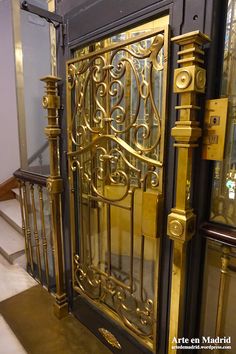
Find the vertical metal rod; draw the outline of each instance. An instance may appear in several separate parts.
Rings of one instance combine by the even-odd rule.
[[[79,184],[79,192],[78,190],[79,196],[79,212],[80,228],[79,243],[80,251],[79,249],[80,258],[80,262],[83,263],[84,263],[86,259],[85,248],[85,242],[84,227],[83,212],[83,208],[82,183],[82,178],[80,172],[81,172],[80,170],[78,174]]]
[[[98,204],[97,209],[97,229],[98,245],[98,263],[100,271],[101,269],[101,259],[102,261],[101,252],[101,246],[102,248],[101,241],[101,233],[100,216],[100,208]]]
[[[32,208],[33,216],[34,230],[34,234],[36,250],[36,257],[37,261],[38,271],[39,280],[42,282],[42,275],[41,260],[40,249],[39,238],[37,222],[37,216],[35,204],[34,189],[34,184],[30,184],[30,189]]]
[[[48,248],[46,234],[45,222],[44,209],[43,194],[42,190],[42,186],[38,186],[39,202],[40,209],[41,227],[42,242],[43,248],[43,256],[45,268],[46,282],[46,283],[48,290],[50,286],[49,281],[49,274],[48,255]]]
[[[107,203],[107,249],[108,255],[107,260],[108,274],[111,275],[111,218],[111,207],[109,203]]]
[[[26,233],[27,241],[29,256],[29,263],[31,272],[33,275],[34,270],[33,261],[33,254],[31,238],[31,231],[30,227],[29,216],[28,203],[26,185],[24,181],[23,184],[23,197],[24,203],[25,217],[25,221]]]
[[[89,260],[91,266],[92,264],[92,252],[91,235],[91,201],[89,197],[88,198],[88,242],[89,256]]]
[[[222,334],[221,330],[223,314],[224,304],[225,292],[227,281],[228,270],[228,266],[230,261],[230,247],[226,246],[222,246],[221,267],[221,271],[219,288],[218,303],[217,310],[216,323],[216,327],[215,336],[219,338]],[[214,350],[214,354],[218,352],[218,350]]]
[[[29,249],[28,245],[26,229],[25,224],[24,206],[24,204],[22,192],[22,186],[23,182],[21,181],[19,181],[19,185],[20,199],[20,205],[22,221],[22,231],[24,236],[25,244],[25,251],[27,264],[29,264]]]
[[[143,296],[143,286],[144,270],[144,253],[145,243],[145,239],[144,235],[141,235],[141,251],[140,268],[140,298],[142,302],[144,301]]]
[[[130,220],[130,289],[131,295],[133,292],[133,277],[134,259],[134,190],[132,190],[131,195],[131,201]]]

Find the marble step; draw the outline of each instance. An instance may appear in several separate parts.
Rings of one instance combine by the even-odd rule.
[[[8,325],[2,315],[0,315],[0,323],[1,341],[1,345],[0,354],[10,354],[14,353],[21,354],[27,354],[27,353],[17,338],[14,333]]]
[[[0,202],[0,216],[4,218],[15,230],[22,234],[22,222],[20,205],[19,201],[15,199],[10,199],[12,200],[8,200]]]
[[[0,217],[0,253],[11,263],[17,263],[17,258],[20,263],[21,260],[20,256],[21,257],[24,253],[25,246],[24,239],[21,234],[14,229],[3,217]]]
[[[15,198],[16,200],[20,201],[20,193],[19,188],[15,188],[13,189],[12,190],[13,194],[14,192]]]

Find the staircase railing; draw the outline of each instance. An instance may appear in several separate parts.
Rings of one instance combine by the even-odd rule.
[[[60,175],[59,152],[59,143],[60,129],[58,123],[58,110],[60,106],[60,98],[57,94],[57,83],[60,79],[53,76],[48,76],[40,80],[46,83],[45,94],[43,98],[43,107],[48,111],[48,125],[45,129],[45,133],[48,141],[50,158],[50,172],[48,176],[44,176],[36,173],[20,170],[16,171],[14,175],[18,179],[20,186],[20,193],[22,220],[22,227],[25,239],[25,246],[28,272],[51,291],[55,292],[54,314],[60,318],[67,314],[68,310],[67,296],[65,291],[64,272],[62,228],[61,201],[61,195],[63,188],[63,182]]]
[[[46,187],[47,181],[47,177],[24,171],[19,169],[13,174],[19,182],[21,214],[22,218],[22,229],[25,240],[25,249],[27,265],[27,271],[37,280],[50,291],[55,292],[55,273],[54,250],[52,236],[52,229],[50,208],[49,195]]]

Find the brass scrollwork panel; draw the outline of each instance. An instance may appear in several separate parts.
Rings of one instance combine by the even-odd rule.
[[[69,164],[73,255],[73,278],[74,289],[98,306],[116,320],[141,342],[152,349],[156,340],[157,286],[161,227],[160,222],[163,188],[163,165],[168,47],[168,27],[162,27],[151,31],[147,30],[131,30],[90,46],[78,51],[75,58],[67,62],[67,87]],[[79,224],[74,223],[78,214]]]

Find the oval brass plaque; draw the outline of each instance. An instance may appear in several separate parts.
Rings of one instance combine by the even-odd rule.
[[[120,344],[114,335],[109,331],[104,328],[98,328],[98,330],[108,343],[112,346],[118,349],[121,349],[121,345]]]

